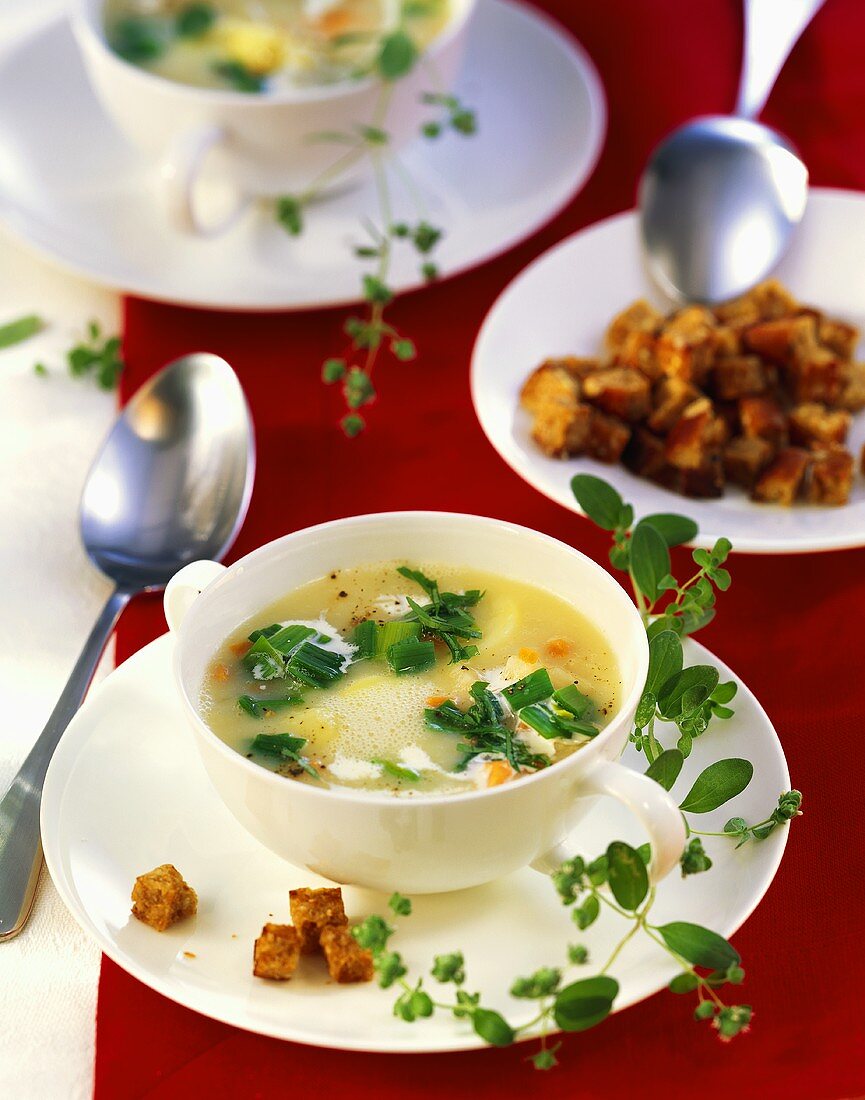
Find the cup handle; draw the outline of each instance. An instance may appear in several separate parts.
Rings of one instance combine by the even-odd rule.
[[[685,822],[680,809],[669,793],[655,781],[616,762],[603,761],[587,775],[580,790],[581,794],[603,794],[615,798],[626,806],[640,821],[649,835],[652,857],[648,870],[650,882],[655,884],[664,878],[678,863],[687,839]],[[530,866],[543,873],[550,874],[557,870],[564,861],[575,854],[567,843],[563,843],[534,860]]]
[[[226,571],[226,567],[218,562],[207,560],[199,560],[186,565],[171,578],[166,587],[163,602],[165,618],[171,632],[176,633],[180,628],[185,617],[194,601],[207,586]]]
[[[181,132],[171,142],[163,157],[160,169],[162,196],[168,217],[173,227],[182,232],[204,237],[214,237],[222,234],[234,225],[249,204],[248,198],[238,193],[232,206],[221,218],[206,223],[196,210],[196,185],[207,155],[226,140],[224,128],[214,125],[204,125]]]

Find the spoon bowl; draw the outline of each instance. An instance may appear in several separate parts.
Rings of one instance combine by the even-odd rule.
[[[652,154],[639,187],[639,203],[645,256],[652,275],[666,294],[711,305],[742,294],[769,274],[786,250],[805,211],[809,173],[790,143],[773,129],[747,119],[724,116],[708,116],[694,120],[674,131]]]
[[[176,360],[138,390],[108,435],[91,469],[81,498],[80,528],[83,544],[94,563],[121,587],[136,590],[162,588],[181,567],[203,557],[221,558],[232,542],[245,515],[252,486],[254,463],[250,415],[236,376],[226,361],[210,353],[195,353]]]
[[[0,943],[20,933],[32,908],[41,865],[39,821],[42,784],[56,745],[83,699],[105,645],[124,606],[139,592],[163,588],[178,569],[199,558],[221,558],[232,542],[247,512],[254,474],[254,440],[251,418],[241,387],[229,364],[214,354],[196,353],[174,361],[136,392],[122,412],[93,463],[80,502],[81,539],[92,561],[115,583],[47,724],[0,802]]]

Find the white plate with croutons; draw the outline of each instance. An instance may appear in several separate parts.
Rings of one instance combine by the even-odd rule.
[[[473,401],[483,429],[502,458],[536,489],[573,511],[581,512],[569,485],[575,473],[592,473],[612,483],[639,514],[680,511],[699,523],[699,545],[710,546],[723,535],[739,550],[760,553],[805,552],[865,546],[865,477],[862,472],[865,413],[865,355],[859,334],[865,320],[865,195],[815,187],[797,237],[770,284],[749,299],[713,311],[666,302],[644,267],[636,212],[621,213],[573,235],[530,264],[499,297],[484,322],[475,346],[472,368]]]
[[[88,936],[125,971],[173,1001],[215,1019],[258,1033],[312,1045],[351,1050],[409,1053],[472,1049],[485,1045],[468,1021],[442,1009],[409,1023],[393,1011],[402,987],[381,988],[352,954],[346,937],[309,954],[298,954],[310,905],[343,908],[331,894],[289,897],[289,892],[335,885],[290,865],[258,843],[233,817],[212,787],[196,750],[172,675],[172,640],[166,635],[139,651],[96,687],[65,733],[47,774],[42,803],[42,836],[46,862],[61,897]],[[562,968],[562,984],[597,975],[630,928],[626,919],[612,911],[580,931],[547,876],[526,868],[482,886],[448,893],[419,895],[393,906],[387,895],[348,886],[342,889],[345,915],[353,925],[379,913],[395,930],[387,948],[400,954],[412,987],[419,979],[438,1003],[454,998],[455,988],[430,973],[435,957],[462,951],[466,992],[480,995],[482,1005],[505,1018],[521,1038],[536,1037],[537,1002],[512,996],[514,981],[543,967]],[[777,733],[756,698],[740,683],[731,717],[699,738],[670,790],[680,800],[706,766],[727,755],[753,764],[753,779],[725,804],[699,812],[705,853],[713,862],[710,874],[670,874],[659,884],[652,910],[653,920],[694,922],[730,937],[759,904],[781,863],[789,828],[779,823],[765,839],[744,842],[720,832],[733,814],[750,823],[763,823],[791,782]],[[664,988],[681,968],[655,941],[643,934],[629,939],[608,966],[619,987],[611,1010],[621,1010]],[[577,853],[593,860],[613,839],[640,846],[646,835],[619,802],[603,797],[581,823]],[[686,660],[713,664],[725,682],[734,674],[698,643],[687,642]],[[622,762],[643,772],[647,761],[630,745]],[[657,734],[667,744],[675,743],[676,731],[659,724]],[[749,1001],[747,982],[731,999]],[[759,967],[760,959],[745,959],[741,965]]]

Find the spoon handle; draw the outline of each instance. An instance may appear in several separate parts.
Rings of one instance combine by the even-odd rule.
[[[742,69],[735,115],[754,120],[762,110],[786,60],[805,28],[822,5],[823,0],[744,0],[744,14],[745,30]]]
[[[115,589],[110,596],[90,634],[62,693],[44,729],[0,802],[0,942],[14,937],[24,926],[32,908],[41,865],[40,825],[39,821],[42,786],[49,763],[60,738],[84,698],[102,653],[119,615],[131,597],[131,593]]]

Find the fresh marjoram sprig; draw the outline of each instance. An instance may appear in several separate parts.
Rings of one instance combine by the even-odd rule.
[[[344,434],[355,438],[366,426],[361,410],[377,397],[372,375],[383,349],[399,362],[415,360],[417,351],[413,341],[387,321],[385,312],[395,296],[389,284],[394,248],[409,246],[417,253],[421,277],[431,283],[439,274],[432,255],[444,232],[429,222],[420,193],[391,145],[387,122],[395,83],[407,76],[423,59],[402,23],[424,0],[403,0],[401,25],[381,38],[370,71],[383,82],[372,120],[354,130],[319,134],[317,139],[344,146],[346,150],[300,194],[282,196],[276,203],[276,219],[293,236],[301,235],[309,206],[334,182],[366,160],[372,170],[378,206],[378,221],[363,220],[365,239],[353,246],[354,257],[373,266],[361,276],[365,313],[350,316],[343,327],[348,342],[340,353],[325,360],[321,369],[325,385],[340,383],[346,411],[340,422]],[[433,141],[447,132],[469,137],[476,132],[476,115],[454,95],[430,91],[422,96],[432,115],[421,127],[421,136]],[[394,219],[390,171],[400,179],[413,200],[418,216],[414,223]]]
[[[537,1070],[556,1067],[561,1043],[550,1043],[552,1032],[580,1032],[601,1024],[613,1009],[620,985],[611,972],[627,942],[639,935],[647,936],[681,968],[667,988],[676,995],[695,994],[694,1018],[709,1023],[725,1043],[749,1029],[754,1008],[728,997],[746,978],[739,953],[725,938],[710,929],[684,920],[655,924],[650,918],[657,891],[648,882],[649,847],[614,841],[594,860],[577,855],[563,863],[550,879],[578,932],[584,931],[602,917],[625,922],[623,933],[598,970],[589,977],[577,976],[593,963],[584,943],[565,944],[561,960],[511,982],[511,997],[534,1002],[537,1011],[517,1027],[467,988],[467,965],[459,949],[434,956],[428,974],[411,975],[400,953],[389,946],[396,929],[383,916],[372,914],[351,930],[359,943],[372,952],[380,987],[397,989],[393,1014],[410,1024],[442,1011],[470,1023],[475,1033],[489,1045],[503,1047],[536,1034],[541,1045],[528,1057]],[[696,538],[698,526],[686,517],[670,514],[647,516],[634,525],[634,511],[607,482],[580,474],[571,481],[574,494],[586,516],[612,534],[611,564],[629,574],[649,638],[650,666],[631,741],[649,762],[646,774],[671,792],[696,737],[703,736],[715,720],[730,719],[736,683],[721,684],[713,666],[684,664],[682,640],[714,617],[715,592],[728,589],[731,577],[724,565],[732,547],[722,538],[711,550],[692,551],[696,572],[682,584],[671,575],[670,548]],[[721,832],[701,832],[692,827],[692,817],[719,808],[744,790],[754,774],[750,760],[721,759],[704,768],[680,803],[690,837],[680,862],[683,878],[712,869],[701,836],[735,839],[737,848],[751,840],[760,841],[801,813],[801,792],[782,792],[775,807],[764,820],[750,826],[742,817],[732,817]],[[679,731],[676,746],[664,747],[654,724],[671,721]],[[396,893],[388,901],[392,916],[410,916],[412,900]]]

